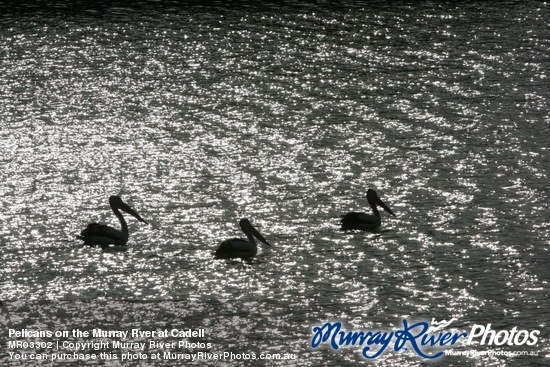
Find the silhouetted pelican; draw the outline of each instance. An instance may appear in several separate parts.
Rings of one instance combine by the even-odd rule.
[[[370,188],[367,192],[367,199],[372,209],[374,215],[357,212],[351,212],[345,215],[341,220],[342,229],[346,230],[348,229],[373,230],[381,226],[381,217],[376,205],[381,206],[386,211],[394,216],[396,216],[387,205],[383,203],[375,191]]]
[[[241,228],[248,240],[246,240],[239,238],[234,238],[223,241],[220,245],[215,254],[217,258],[246,258],[255,256],[257,252],[257,245],[254,237],[266,245],[271,246],[265,239],[251,224],[247,218],[243,218],[238,222]]]
[[[83,240],[86,245],[95,245],[106,246],[112,244],[121,246],[126,245],[129,237],[128,227],[123,215],[120,211],[121,210],[131,215],[143,223],[149,224],[143,219],[118,196],[111,196],[109,199],[110,206],[114,213],[121,223],[121,231],[103,224],[91,223],[85,228],[77,238]]]

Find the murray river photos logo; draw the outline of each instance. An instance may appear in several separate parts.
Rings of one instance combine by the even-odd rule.
[[[460,341],[467,345],[476,344],[494,346],[534,346],[538,341],[539,330],[518,330],[516,326],[509,330],[493,330],[490,324],[482,325],[474,324],[469,331],[442,331],[445,327],[449,326],[454,320],[437,322],[433,319],[431,325],[427,322],[409,323],[406,319],[402,320],[403,328],[391,331],[377,330],[343,330],[341,322],[328,322],[320,326],[314,326],[312,330],[311,348],[316,348],[326,345],[335,350],[345,347],[360,347],[363,358],[370,359],[375,359],[391,349],[396,352],[403,350],[412,350],[423,359],[435,359],[444,355],[444,350],[456,344]]]

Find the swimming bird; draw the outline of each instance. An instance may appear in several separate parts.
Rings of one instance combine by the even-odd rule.
[[[257,252],[257,245],[254,236],[261,242],[269,246],[271,246],[265,239],[251,224],[247,218],[243,218],[238,222],[241,228],[248,240],[236,238],[227,239],[221,243],[215,254],[216,258],[247,258],[255,256]]]
[[[123,215],[120,211],[121,210],[131,215],[143,223],[149,224],[143,219],[118,196],[110,196],[109,201],[111,208],[116,216],[119,220],[121,225],[121,231],[103,224],[91,223],[85,228],[77,238],[83,240],[86,245],[93,245],[107,246],[111,244],[121,246],[126,245],[129,237],[128,227]]]
[[[346,230],[348,229],[373,230],[381,226],[381,217],[376,205],[381,206],[386,211],[396,217],[396,216],[386,204],[382,202],[377,193],[370,188],[367,192],[367,199],[373,211],[373,215],[357,212],[352,212],[348,213],[342,217],[341,222],[342,229]]]

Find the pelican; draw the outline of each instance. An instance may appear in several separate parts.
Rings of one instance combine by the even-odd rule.
[[[239,238],[233,238],[223,241],[220,245],[215,254],[217,258],[247,258],[255,256],[257,252],[257,245],[254,237],[266,245],[271,246],[265,239],[251,224],[247,218],[243,218],[238,222],[241,228],[248,240],[246,240]]]
[[[109,201],[111,208],[116,216],[119,220],[121,225],[121,231],[103,224],[91,223],[85,228],[77,238],[83,240],[86,245],[94,245],[107,246],[111,244],[122,246],[126,245],[129,237],[128,227],[123,215],[120,211],[121,210],[131,215],[143,223],[149,224],[143,219],[118,196],[110,196]]]
[[[396,216],[386,204],[382,202],[377,193],[370,188],[367,192],[367,199],[372,209],[374,215],[357,212],[351,212],[343,216],[341,220],[342,229],[346,230],[348,229],[373,230],[381,226],[381,217],[376,205],[381,206],[386,211],[396,217]]]

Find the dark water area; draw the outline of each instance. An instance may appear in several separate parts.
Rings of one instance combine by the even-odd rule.
[[[43,365],[170,366],[174,365],[347,366],[376,364],[382,366],[544,366],[548,364],[549,282],[549,91],[550,12],[547,2],[473,2],[274,2],[56,1],[52,2],[0,2],[0,297],[1,303],[0,363],[4,366],[35,366],[29,355],[46,354]],[[474,332],[477,324],[518,338],[507,345],[465,341],[423,351],[454,350],[432,362],[409,344],[406,350],[392,345],[374,361],[363,357],[361,346],[312,346],[315,327],[340,321],[345,331],[403,330],[404,323],[453,321],[443,329],[456,335]],[[120,228],[107,199],[119,194],[149,225],[125,215],[130,232],[127,246],[89,247],[75,237],[92,221]],[[243,236],[237,222],[246,216],[273,246],[259,245],[257,256],[250,260],[215,259],[214,252],[222,240]],[[341,230],[340,218],[349,211],[372,213],[365,193],[373,188],[396,216],[381,210],[381,227],[375,231]],[[206,336],[84,336],[71,333],[96,329],[118,331],[204,330]],[[81,352],[96,355],[96,360],[52,360],[53,354],[75,352],[74,342],[107,342],[101,348],[88,345]],[[239,358],[216,360],[152,359],[152,355],[169,351],[184,356],[239,354]],[[59,336],[14,336],[17,330],[62,332]],[[123,348],[113,342],[146,343],[145,348]],[[286,355],[288,359],[252,359],[251,355]],[[128,361],[119,360],[128,351],[147,355]],[[533,346],[521,341],[523,336],[536,330]],[[175,343],[169,349],[150,342]],[[15,346],[14,341],[40,343]]]

